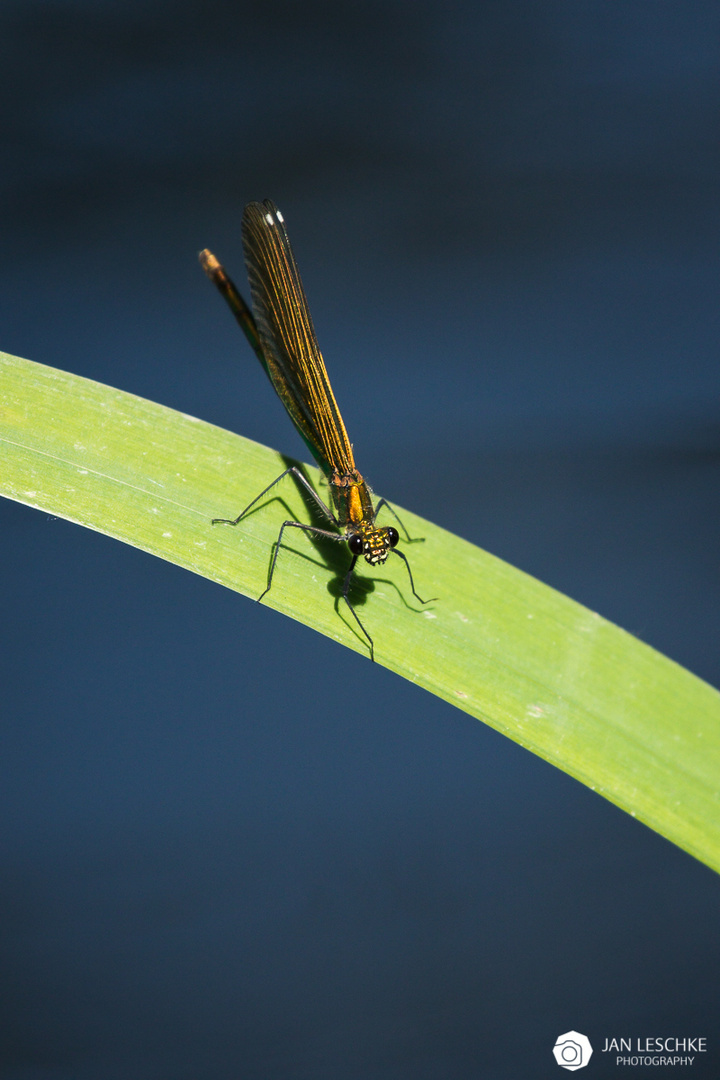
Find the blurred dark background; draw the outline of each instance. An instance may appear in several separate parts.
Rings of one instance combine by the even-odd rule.
[[[231,3],[224,0],[4,0],[0,12],[2,107],[0,348],[147,396],[301,457],[307,455],[244,340],[197,266],[196,251],[209,245],[244,282],[239,226],[244,202],[270,195],[286,215],[319,336],[361,467],[377,491],[467,537],[610,618],[715,684],[720,683],[718,573],[720,12],[717,2],[471,2]],[[616,1076],[605,1037],[706,1035],[711,1050],[691,1067],[694,1078],[720,1076],[717,1011],[719,880],[712,872],[580,785],[462,713],[278,614],[111,540],[16,504],[2,503],[1,997],[0,1074],[4,1080],[431,1080],[557,1076],[552,1043],[574,1027],[596,1044],[587,1076]]]

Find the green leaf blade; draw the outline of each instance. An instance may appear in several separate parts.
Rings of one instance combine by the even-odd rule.
[[[355,602],[375,641],[377,661],[490,725],[592,788],[715,869],[720,869],[720,694],[706,683],[593,612],[459,538],[398,508],[410,534],[426,540],[406,547],[419,594],[439,597],[424,608],[413,598],[400,559],[362,575]],[[285,481],[237,528],[210,524],[213,517],[234,516],[287,467],[287,460],[272,450],[144,399],[28,361],[0,354],[0,494],[127,542],[255,599],[265,587],[271,550],[283,519],[311,521],[306,502],[291,480]],[[367,648],[337,596],[340,544],[321,549],[304,535],[285,539],[272,590],[263,602],[366,655]],[[317,486],[320,474],[308,467],[306,472]]]

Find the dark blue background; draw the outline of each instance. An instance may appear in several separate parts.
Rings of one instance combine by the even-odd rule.
[[[271,195],[285,212],[334,384],[362,469],[378,492],[441,523],[575,597],[718,685],[719,203],[720,7],[712,0],[665,2],[297,2],[4,0],[0,14],[2,109],[0,348],[147,396],[302,457],[302,445],[235,325],[196,265],[196,252],[208,244],[243,281],[239,227],[244,202]],[[587,1077],[621,1075],[600,1048],[605,1037],[707,1035],[711,1049],[693,1077],[718,1077],[718,877],[574,781],[463,714],[301,626],[150,556],[16,504],[2,503],[1,1069],[2,1080],[422,1080],[559,1076],[551,1051],[556,1036],[575,1027],[597,1046]]]

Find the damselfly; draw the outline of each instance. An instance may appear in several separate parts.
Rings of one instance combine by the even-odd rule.
[[[406,566],[413,595],[422,603],[428,603],[417,594],[408,560],[397,547],[400,538],[396,527],[376,525],[379,512],[385,506],[395,517],[405,533],[408,542],[412,542],[396,513],[382,497],[374,506],[369,487],[355,466],[352,448],[327,375],[282,214],[271,200],[248,203],[243,214],[242,239],[252,298],[252,314],[217,258],[208,249],[200,253],[201,265],[227,301],[292,420],[327,479],[335,513],[322,500],[296,465],[284,471],[234,519],[213,518],[213,523],[237,526],[251,509],[283,478],[291,472],[307,491],[326,519],[334,525],[338,533],[287,519],[280,528],[270,566],[267,587],[258,599],[264,598],[271,586],[284,532],[290,527],[347,544],[352,558],[344,578],[342,596],[370,647],[370,656],[374,660],[374,643],[348,597],[356,563],[362,555],[371,566],[384,563],[391,552],[400,557]]]

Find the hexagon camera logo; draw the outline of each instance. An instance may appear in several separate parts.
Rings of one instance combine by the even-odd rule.
[[[558,1064],[569,1071],[574,1071],[587,1065],[593,1052],[589,1039],[585,1035],[573,1030],[559,1035],[553,1048],[553,1053]]]

